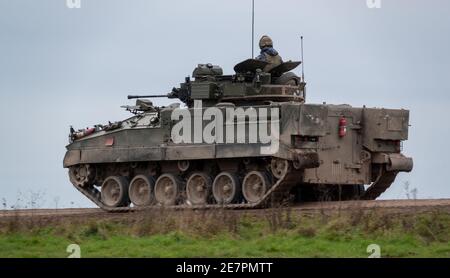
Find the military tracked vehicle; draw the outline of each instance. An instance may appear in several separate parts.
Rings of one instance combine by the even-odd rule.
[[[306,103],[306,83],[291,71],[301,63],[288,61],[264,73],[267,62],[250,59],[235,65],[233,75],[225,75],[219,66],[208,64],[197,65],[192,75],[167,95],[129,96],[129,99],[137,99],[135,106],[124,106],[133,115],[125,120],[76,131],[71,127],[70,140],[64,160],[64,167],[69,168],[69,178],[74,187],[101,208],[110,211],[124,211],[159,206],[174,208],[260,208],[307,201],[346,200],[360,199],[367,200],[376,199],[393,183],[398,173],[412,171],[412,159],[401,154],[401,142],[408,139],[409,111],[401,109],[389,109]],[[176,98],[185,104],[184,108],[178,103],[163,107],[154,106],[150,99],[157,97]],[[261,131],[265,131],[270,137],[261,138]],[[181,121],[186,125],[180,128]]]

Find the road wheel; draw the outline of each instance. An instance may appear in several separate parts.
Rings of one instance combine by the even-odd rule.
[[[127,179],[125,177],[115,176],[109,176],[103,183],[101,187],[101,197],[102,201],[106,206],[111,207],[117,207],[126,206],[129,204],[128,193],[128,188],[129,184]]]
[[[203,205],[207,204],[211,191],[212,183],[212,178],[205,173],[195,173],[190,176],[187,182],[186,187],[186,193],[188,202],[192,205]]]
[[[129,189],[129,193],[130,201],[136,206],[147,206],[152,204],[154,199],[154,195],[153,193],[155,182],[154,178],[150,176],[143,175],[139,175],[134,177],[130,184]]]
[[[169,206],[176,205],[181,195],[181,191],[182,185],[181,179],[177,176],[173,174],[162,174],[157,180],[155,184],[155,198],[157,203],[164,206]]]
[[[256,203],[262,200],[268,189],[270,184],[266,174],[264,172],[256,171],[250,171],[245,177],[243,181],[242,188],[243,194],[245,199],[250,203]]]
[[[237,175],[227,172],[221,172],[215,179],[213,183],[213,194],[215,201],[219,204],[230,204],[239,200],[240,184]]]

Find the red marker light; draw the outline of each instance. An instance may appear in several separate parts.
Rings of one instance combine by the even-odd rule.
[[[105,146],[113,146],[114,144],[114,138],[107,138],[105,144]]]

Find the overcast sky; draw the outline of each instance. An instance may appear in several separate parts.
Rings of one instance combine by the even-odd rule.
[[[182,81],[198,63],[212,63],[221,65],[226,73],[231,73],[234,64],[251,56],[251,0],[81,0],[81,9],[68,9],[65,0],[0,0],[0,117],[1,121],[0,154],[0,196],[11,206],[20,198],[23,207],[30,200],[31,192],[43,194],[41,206],[55,207],[57,197],[59,206],[87,206],[92,204],[72,187],[62,164],[70,124],[79,128],[99,123],[123,119],[129,115],[118,106],[130,103],[125,96],[130,93],[165,93]],[[404,144],[404,153],[414,158],[415,167],[412,173],[400,175],[396,182],[382,197],[387,198],[405,198],[403,183],[409,180],[411,188],[418,188],[418,198],[449,198],[450,118],[450,0],[381,0],[381,9],[369,9],[365,0],[256,0],[256,38],[266,33],[274,39],[276,48],[285,60],[298,60],[300,55],[300,35],[305,36],[305,65],[309,103],[346,103],[356,106],[403,108],[411,110],[410,140]],[[157,100],[156,104],[167,104],[166,100]]]

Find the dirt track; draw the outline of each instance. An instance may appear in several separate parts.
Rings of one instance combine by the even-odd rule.
[[[367,201],[353,201],[331,202],[325,202],[305,203],[300,205],[296,205],[291,208],[295,211],[302,212],[316,212],[320,211],[331,212],[341,210],[353,210],[357,209],[362,210],[366,210],[381,209],[394,212],[423,211],[440,209],[441,210],[450,211],[450,199],[433,199],[431,200],[389,200]],[[50,218],[55,217],[59,218],[64,217],[84,217],[89,218],[93,217],[97,218],[110,217],[123,217],[129,215],[126,213],[109,213],[97,208],[79,208],[75,209],[72,208],[68,209],[46,209],[24,210],[4,210],[0,211],[0,218],[23,217],[41,217]],[[242,212],[259,212],[265,210],[253,210],[249,211],[236,211],[237,213]]]

